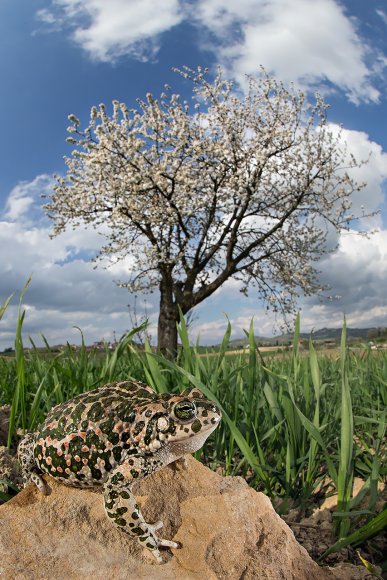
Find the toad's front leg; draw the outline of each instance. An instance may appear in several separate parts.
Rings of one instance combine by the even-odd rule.
[[[145,522],[135,498],[131,492],[131,487],[134,482],[152,471],[146,464],[145,458],[131,458],[130,461],[119,466],[109,474],[109,478],[104,485],[104,491],[105,509],[108,515],[115,523],[119,527],[128,534],[136,536],[141,545],[151,551],[158,563],[162,563],[162,558],[158,548],[162,546],[167,547],[178,548],[180,545],[175,542],[158,538],[154,532],[163,526],[162,522],[158,522],[152,525]]]

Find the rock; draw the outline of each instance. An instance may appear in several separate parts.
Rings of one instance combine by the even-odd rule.
[[[165,468],[139,483],[136,491],[146,520],[152,522],[160,519],[164,522],[163,537],[181,542],[183,548],[164,552],[164,564],[158,566],[151,554],[145,551],[136,540],[117,529],[105,515],[101,494],[94,491],[76,489],[59,484],[50,477],[45,478],[51,489],[51,495],[43,496],[32,484],[0,509],[0,580],[82,580],[86,578],[116,580],[162,579],[195,580],[233,580],[241,578],[245,580],[314,580],[358,578],[362,576],[336,575],[333,571],[319,567],[296,541],[291,530],[275,512],[268,498],[250,488],[241,477],[222,477],[206,468],[190,456],[185,469],[180,463]]]

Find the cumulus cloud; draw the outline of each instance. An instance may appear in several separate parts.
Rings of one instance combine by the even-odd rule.
[[[0,254],[0,304],[12,293],[17,293],[1,322],[0,349],[11,346],[15,335],[17,297],[28,278],[32,274],[32,281],[25,295],[24,306],[26,312],[24,330],[40,343],[40,333],[44,334],[51,344],[80,341],[79,331],[73,329],[74,325],[81,326],[88,344],[103,337],[112,341],[114,330],[118,338],[132,326],[127,305],[133,306],[134,297],[125,290],[117,287],[114,281],[127,275],[128,261],[119,262],[106,269],[102,267],[95,269],[90,260],[99,250],[104,240],[102,233],[91,229],[68,230],[62,235],[51,240],[49,236],[51,224],[42,212],[40,194],[52,184],[52,177],[42,174],[32,181],[18,184],[8,196],[4,211],[0,213],[0,247],[4,249]],[[147,313],[153,322],[156,315],[156,305],[151,296],[147,301]],[[138,314],[142,314],[141,303]]]
[[[270,0],[270,2],[251,0],[243,0],[239,2],[215,0],[201,0],[196,14],[201,23],[215,35],[217,42],[221,39],[227,39],[216,49],[221,62],[242,82],[245,74],[256,74],[260,64],[283,80],[296,82],[304,88],[319,87],[326,81],[344,90],[353,102],[379,100],[379,91],[371,84],[372,67],[368,64],[370,55],[373,51],[360,36],[354,22],[344,11],[341,5],[333,0]]]
[[[33,180],[29,182],[25,181],[18,183],[11,191],[7,199],[4,212],[4,217],[9,220],[26,219],[31,219],[33,210],[36,206],[37,197],[48,192],[52,186],[53,180],[52,176],[44,174],[38,176]],[[38,217],[34,211],[34,218]]]
[[[156,10],[154,0],[109,0],[56,0],[52,5],[52,10],[44,9],[37,12],[37,17],[43,22],[52,26],[55,30],[59,25],[63,27],[70,25],[72,39],[94,59],[105,62],[114,61],[122,55],[129,55],[142,60],[149,60],[159,49],[159,36],[182,21],[182,15],[178,0],[158,0]]]
[[[361,37],[355,18],[348,16],[341,4],[334,0],[238,0],[158,0],[156,9],[153,0],[74,0],[52,0],[51,7],[37,11],[37,16],[44,25],[54,30],[62,29],[70,32],[71,38],[96,61],[113,62],[125,54],[143,60],[153,59],[161,46],[161,35],[183,22],[196,26],[199,31],[201,47],[211,51],[217,60],[230,74],[243,83],[245,74],[257,74],[260,64],[283,80],[295,82],[306,89],[340,87],[353,102],[377,102],[380,94],[372,81],[373,75],[379,76],[387,64],[387,59]],[[379,10],[380,18],[385,14]]]
[[[387,230],[379,230],[369,238],[359,236],[353,231],[342,233],[338,250],[321,263],[322,277],[334,289],[334,293],[340,296],[340,301],[336,304],[329,306],[329,310],[340,310],[349,314],[353,312],[365,312],[372,308],[380,306],[387,307]]]
[[[360,167],[350,169],[350,174],[359,184],[363,183],[367,184],[359,192],[355,192],[352,198],[352,213],[358,216],[374,212],[381,208],[385,200],[386,191],[387,169],[387,154],[378,143],[371,141],[365,132],[341,128],[337,125],[331,123],[330,128],[335,136],[341,131],[342,142],[346,143],[348,155],[348,162],[352,154],[360,165]],[[361,225],[363,229],[371,229],[374,227],[382,227],[382,216],[379,214],[370,219],[361,220]]]

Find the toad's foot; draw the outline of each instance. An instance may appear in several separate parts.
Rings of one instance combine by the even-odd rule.
[[[168,540],[157,537],[156,531],[163,527],[163,521],[159,521],[154,524],[147,524],[149,530],[155,539],[157,543],[157,547],[163,547],[174,548],[176,549],[181,547],[180,544],[171,540]],[[158,563],[162,563],[163,561],[161,557],[160,553],[157,549],[157,551],[151,551],[158,562]]]
[[[49,495],[49,491],[47,486],[44,481],[40,476],[40,475],[34,472],[32,472],[29,477],[29,480],[35,484],[39,491],[45,495]]]
[[[120,466],[110,473],[107,481],[104,485],[104,493],[105,507],[107,514],[118,527],[123,531],[136,537],[141,545],[151,551],[157,562],[161,564],[163,560],[158,547],[178,548],[179,544],[173,541],[157,538],[156,531],[160,529],[163,524],[159,521],[153,524],[148,524],[144,519],[135,498],[131,492],[131,487],[133,479],[137,479],[136,474],[144,462],[144,458],[133,458],[129,467],[124,465]]]

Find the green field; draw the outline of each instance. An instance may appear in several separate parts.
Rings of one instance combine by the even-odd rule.
[[[51,407],[89,389],[108,382],[132,377],[150,384],[157,392],[178,392],[192,384],[202,389],[207,396],[217,401],[223,411],[223,422],[197,456],[208,466],[225,474],[243,476],[253,488],[262,491],[270,497],[280,514],[296,506],[308,513],[332,486],[338,495],[335,523],[336,539],[341,541],[332,550],[349,543],[355,547],[380,532],[387,523],[387,509],[377,513],[378,484],[385,476],[385,444],[387,384],[387,351],[351,351],[346,345],[346,333],[344,325],[341,346],[333,356],[317,354],[311,342],[307,351],[299,352],[299,320],[296,325],[293,349],[286,355],[262,357],[255,347],[253,325],[249,332],[250,347],[248,351],[226,356],[231,330],[230,325],[218,352],[207,355],[203,350],[191,346],[183,319],[179,329],[181,345],[177,360],[172,362],[154,352],[148,344],[141,350],[131,342],[137,330],[122,339],[114,351],[90,352],[84,345],[79,349],[69,347],[62,352],[51,352],[48,343],[44,354],[32,344],[23,345],[22,336],[23,313],[19,312],[14,356],[0,358],[0,405],[11,404],[10,444],[18,428],[33,431]],[[365,483],[356,498],[352,497],[353,477],[360,477]],[[31,347],[27,353],[23,346]]]

